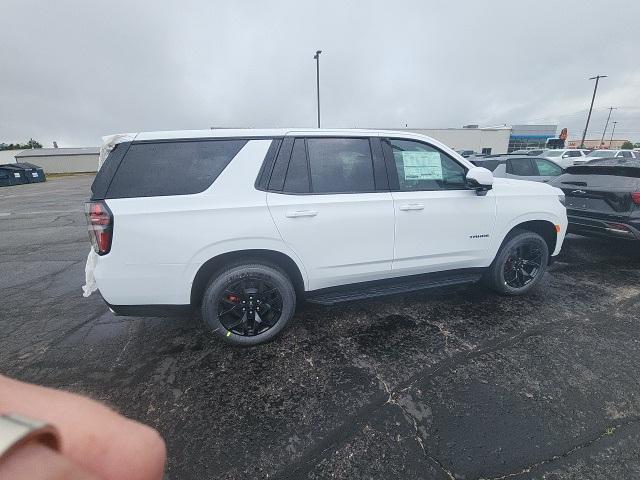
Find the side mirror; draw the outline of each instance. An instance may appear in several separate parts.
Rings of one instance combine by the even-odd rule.
[[[468,188],[476,190],[477,195],[484,196],[492,187],[494,178],[491,171],[482,167],[474,167],[469,169],[466,176],[466,181]]]

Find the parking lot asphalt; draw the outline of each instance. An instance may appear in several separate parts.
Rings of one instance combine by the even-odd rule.
[[[156,427],[166,440],[169,454],[166,479],[293,478],[522,479],[640,479],[640,248],[634,245],[569,236],[561,254],[540,285],[527,297],[503,298],[476,287],[455,292],[418,293],[332,307],[301,305],[291,328],[270,344],[242,350],[215,342],[196,319],[114,317],[97,295],[82,298],[85,260],[89,247],[82,208],[92,177],[80,175],[31,185],[0,188],[0,372],[20,379],[82,393],[109,404],[122,413]]]

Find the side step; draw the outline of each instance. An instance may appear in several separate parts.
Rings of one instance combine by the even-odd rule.
[[[337,287],[332,287],[315,291],[307,292],[306,301],[323,305],[332,305],[338,303],[360,300],[389,295],[399,294],[435,288],[463,285],[477,282],[482,277],[482,270],[478,271],[461,273],[453,273],[449,272],[397,278],[373,282],[368,282]]]

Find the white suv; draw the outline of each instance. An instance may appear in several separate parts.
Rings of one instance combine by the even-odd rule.
[[[640,157],[637,153],[632,150],[619,150],[602,149],[598,150],[594,150],[589,153],[582,159],[577,159],[574,163],[574,165],[579,165],[587,163],[592,160],[600,159],[605,158],[620,158],[635,159]]]
[[[561,167],[566,168],[574,165],[576,160],[584,159],[586,154],[583,150],[579,149],[550,149],[544,151],[540,156],[550,159]]]
[[[128,315],[156,315],[200,307],[204,322],[224,341],[248,346],[272,339],[287,325],[300,299],[325,304],[482,280],[502,294],[523,294],[540,281],[551,256],[559,254],[568,224],[562,191],[541,183],[493,178],[489,170],[478,168],[441,143],[419,134],[366,130],[317,130],[221,130],[139,133],[117,143],[98,172],[86,210],[93,247],[87,270],[113,312]]]

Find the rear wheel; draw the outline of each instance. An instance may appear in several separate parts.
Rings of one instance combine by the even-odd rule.
[[[499,293],[509,295],[518,295],[526,293],[540,281],[548,265],[549,253],[546,241],[538,234],[528,231],[517,231],[505,242],[485,276],[485,280],[488,286]]]
[[[202,302],[202,315],[205,322],[215,335],[230,344],[250,346],[255,345],[271,340],[283,330],[290,320],[295,310],[296,297],[294,287],[284,271],[274,265],[258,263],[246,263],[233,266],[215,275],[205,291]]]

